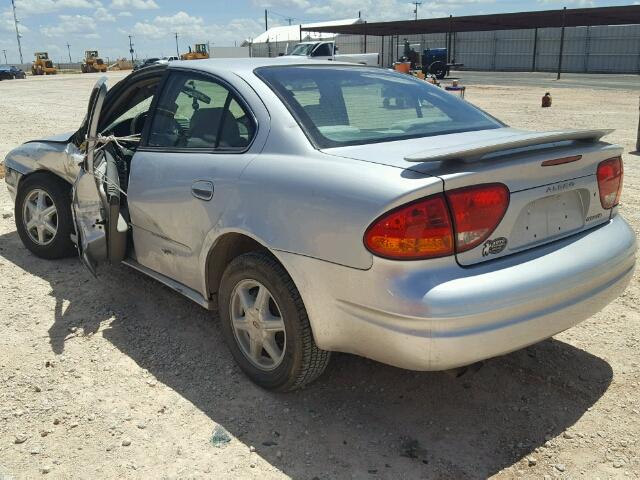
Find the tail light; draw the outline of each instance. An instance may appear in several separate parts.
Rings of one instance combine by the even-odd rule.
[[[499,184],[489,184],[447,191],[446,195],[438,194],[405,205],[389,212],[378,219],[365,232],[365,246],[375,255],[390,259],[407,260],[426,259],[446,256],[472,249],[488,238],[500,222],[509,204],[509,192],[506,186]]]
[[[453,233],[450,217],[444,196],[437,194],[403,206],[384,215],[374,222],[365,233],[365,246],[375,255],[391,259],[415,260],[453,255]]]
[[[601,204],[604,209],[610,209],[617,205],[619,201],[622,189],[623,179],[623,165],[621,157],[614,157],[606,160],[600,163],[597,168],[597,178]]]
[[[447,199],[452,210],[456,244],[456,251],[460,253],[474,248],[487,239],[499,224],[508,208],[510,197],[509,191],[504,184],[486,184],[453,190],[446,192]]]

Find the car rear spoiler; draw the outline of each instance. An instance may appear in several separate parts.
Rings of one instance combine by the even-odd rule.
[[[475,143],[436,148],[406,156],[405,160],[411,162],[431,162],[456,160],[468,163],[480,161],[488,155],[505,151],[566,141],[580,141],[590,143],[598,142],[603,137],[613,132],[610,128],[601,130],[576,130],[541,132],[533,132],[510,130],[510,134],[497,138],[491,138]]]

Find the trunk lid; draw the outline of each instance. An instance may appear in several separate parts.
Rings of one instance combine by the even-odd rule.
[[[510,203],[504,216],[489,238],[473,249],[456,255],[460,265],[471,265],[528,249],[569,236],[608,221],[612,212],[601,207],[596,174],[597,166],[601,161],[621,155],[621,148],[598,141],[610,131],[527,132],[510,128],[495,129],[384,143],[326,149],[325,153],[402,168],[441,178],[446,190],[496,182],[505,184],[510,191]]]

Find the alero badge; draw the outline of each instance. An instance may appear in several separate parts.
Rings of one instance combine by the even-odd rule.
[[[484,257],[491,255],[495,255],[500,253],[506,248],[508,241],[505,237],[500,237],[495,239],[486,241],[483,246],[482,255]]]

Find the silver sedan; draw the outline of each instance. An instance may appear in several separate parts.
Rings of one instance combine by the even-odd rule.
[[[601,141],[607,130],[532,132],[513,129],[468,103],[418,79],[385,70],[331,62],[281,58],[180,62],[140,69],[107,91],[104,79],[92,91],[86,119],[77,132],[26,143],[10,152],[5,161],[6,181],[16,203],[16,225],[24,245],[39,257],[55,259],[77,252],[94,275],[104,263],[124,263],[160,281],[208,309],[217,309],[228,346],[242,369],[255,382],[268,389],[291,390],[307,384],[323,372],[333,351],[350,352],[410,370],[440,370],[463,366],[538,342],[585,320],[622,293],[635,266],[636,237],[618,212],[623,173],[620,147]]]

